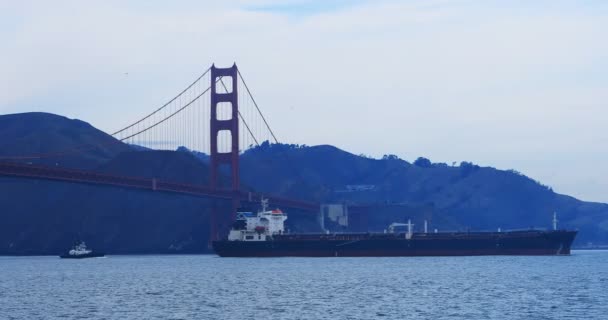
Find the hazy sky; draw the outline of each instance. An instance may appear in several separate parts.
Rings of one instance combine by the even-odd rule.
[[[436,162],[470,161],[503,169],[516,169],[560,192],[588,200],[608,202],[608,1],[432,1],[344,1],[318,0],[284,1],[60,1],[0,1],[0,113],[44,111],[81,119],[109,132],[139,118],[177,93],[212,63],[226,67],[236,61],[281,141],[303,144],[333,144],[348,151],[376,156],[391,153],[410,161],[422,155]]]

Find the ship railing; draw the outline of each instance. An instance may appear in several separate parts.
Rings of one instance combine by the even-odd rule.
[[[427,232],[427,234],[448,234],[459,233],[457,234],[468,233],[472,234],[479,233],[495,233],[516,232],[539,231],[546,231],[550,229],[546,228],[541,228],[534,227],[530,228],[525,228],[503,229],[475,229],[473,230],[469,229],[461,230],[463,229],[453,230],[443,230],[436,232],[438,233],[432,232]],[[414,234],[424,234],[424,232],[415,231]]]

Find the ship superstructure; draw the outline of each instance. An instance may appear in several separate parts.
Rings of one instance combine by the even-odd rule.
[[[268,203],[266,199],[262,199],[262,209],[256,213],[246,211],[238,213],[235,223],[229,233],[228,238],[229,241],[264,241],[269,240],[276,235],[281,235],[285,233],[284,223],[288,216],[282,211],[280,209],[268,210]]]

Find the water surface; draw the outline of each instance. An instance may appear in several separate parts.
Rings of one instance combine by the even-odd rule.
[[[0,257],[0,319],[250,319],[254,317],[264,319],[432,319],[608,319],[608,251],[574,251],[571,256],[527,257],[415,257],[393,258],[221,258],[210,255],[172,256],[123,256],[78,260],[61,260],[55,257]]]

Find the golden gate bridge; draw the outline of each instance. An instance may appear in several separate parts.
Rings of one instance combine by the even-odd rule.
[[[213,205],[210,216],[211,238],[216,239],[226,232],[238,209],[243,202],[251,203],[262,197],[267,198],[272,205],[318,213],[320,207],[319,203],[241,190],[239,170],[239,156],[243,151],[259,145],[264,141],[279,142],[253,96],[236,64],[228,68],[219,68],[214,65],[207,69],[180,93],[152,112],[112,133],[110,143],[125,143],[137,148],[159,150],[175,150],[183,148],[209,155],[210,178],[208,185],[196,185],[132,176],[122,176],[77,169],[27,163],[27,159],[60,158],[78,151],[103,147],[99,145],[84,145],[42,154],[0,156],[0,175],[33,179],[43,179],[75,183],[80,183],[130,188],[212,198],[231,202],[231,210],[229,214],[220,214],[217,204]],[[220,175],[229,175],[228,185],[221,184]]]

